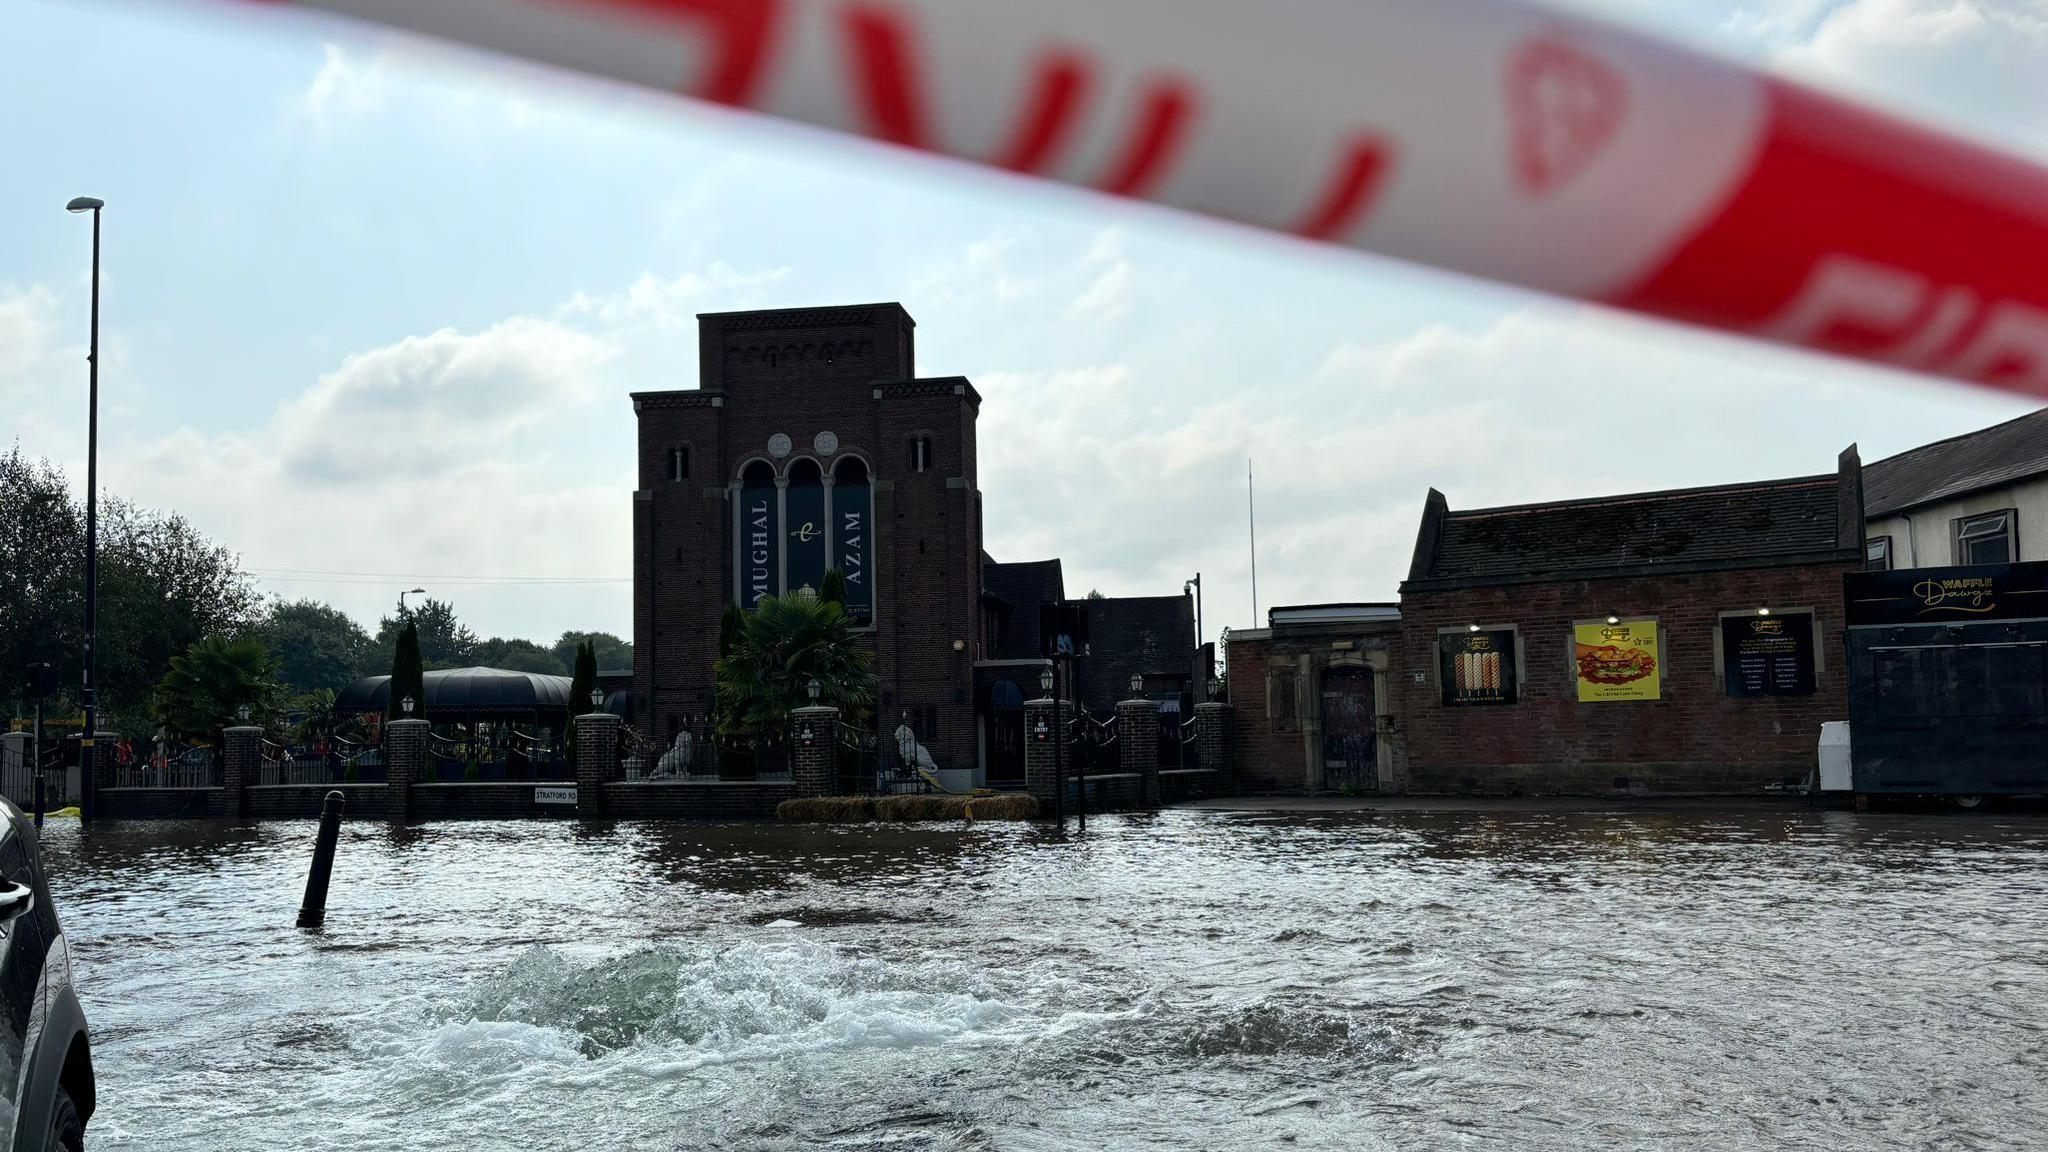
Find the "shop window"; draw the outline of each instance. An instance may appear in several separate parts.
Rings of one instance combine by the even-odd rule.
[[[1439,679],[1442,703],[1447,706],[1514,704],[1518,698],[1517,637],[1513,629],[1492,629],[1468,630],[1441,633],[1439,640]]]
[[[1892,569],[1892,538],[1888,535],[1869,539],[1866,543],[1866,569],[1873,571],[1887,571]]]
[[[689,479],[689,450],[682,446],[675,446],[669,450],[667,466],[667,479],[671,482],[679,482]]]
[[[922,473],[931,469],[931,438],[926,436],[912,438],[909,444],[909,468],[912,473]]]
[[[2017,559],[2013,526],[2015,518],[2014,510],[2008,510],[1960,518],[1952,521],[1956,563],[1966,565],[2009,563]]]

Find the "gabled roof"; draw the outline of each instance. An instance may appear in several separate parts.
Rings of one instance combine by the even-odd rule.
[[[1878,517],[2048,473],[2048,407],[2003,423],[1918,447],[1868,465],[1865,470],[1866,515]]]
[[[1857,463],[1853,447],[1843,454],[1838,474],[1454,512],[1438,491],[1430,491],[1410,575],[1402,590],[1811,563],[1860,556],[1861,536]]]
[[[984,594],[1010,608],[1010,622],[1002,637],[1001,650],[990,654],[997,659],[1036,657],[1040,655],[1040,604],[1064,599],[1063,571],[1059,559],[1004,564],[992,561],[983,553],[982,586]]]

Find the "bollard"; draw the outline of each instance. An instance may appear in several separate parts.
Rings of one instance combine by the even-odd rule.
[[[325,906],[345,799],[341,791],[330,791],[325,797],[313,860],[297,921],[299,928],[318,927],[324,923]]]

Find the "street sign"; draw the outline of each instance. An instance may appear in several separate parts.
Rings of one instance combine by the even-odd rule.
[[[578,788],[572,787],[536,787],[534,791],[534,799],[537,804],[546,805],[561,805],[574,806],[578,799]]]

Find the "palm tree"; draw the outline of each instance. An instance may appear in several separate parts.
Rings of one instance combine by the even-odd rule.
[[[792,711],[809,703],[808,685],[814,678],[820,685],[819,703],[839,708],[843,724],[864,727],[873,708],[876,684],[871,654],[858,645],[844,608],[836,602],[793,596],[761,598],[736,638],[730,653],[716,663],[718,718],[721,735],[775,739],[786,732]]]
[[[332,736],[345,719],[335,711],[336,692],[328,688],[319,688],[294,698],[290,707],[302,716],[292,731],[292,740],[299,745],[310,745]]]
[[[150,711],[171,737],[188,742],[214,742],[224,728],[242,722],[238,711],[246,705],[250,711],[248,722],[262,725],[276,711],[282,696],[277,663],[262,644],[254,639],[231,640],[218,634],[202,638],[170,661],[170,669],[158,683]]]

